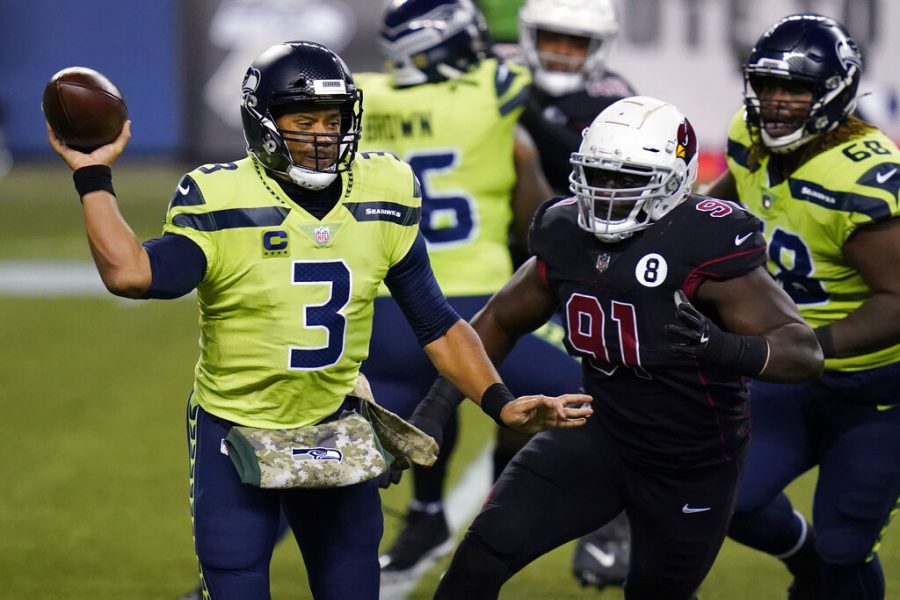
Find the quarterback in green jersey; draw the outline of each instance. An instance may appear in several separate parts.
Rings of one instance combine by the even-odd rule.
[[[241,600],[269,598],[269,564],[282,511],[295,535],[306,565],[314,599],[378,599],[380,574],[377,552],[383,526],[377,478],[339,487],[271,489],[243,483],[223,441],[235,425],[271,432],[327,423],[360,411],[360,400],[351,394],[368,351],[374,299],[383,282],[393,292],[417,338],[437,369],[473,397],[496,420],[523,431],[583,425],[591,409],[569,407],[590,400],[585,395],[514,397],[504,385],[470,326],[448,305],[435,281],[419,229],[421,189],[409,165],[389,155],[356,153],[363,99],[343,61],[329,49],[311,42],[289,42],[268,48],[248,69],[243,83],[241,111],[249,155],[234,162],[204,165],[182,177],[170,203],[162,236],[140,244],[117,209],[110,168],[130,139],[130,121],[115,141],[86,155],[67,146],[50,130],[49,142],[70,166],[83,204],[87,237],[101,278],[113,294],[133,298],[174,298],[196,289],[200,318],[200,353],[188,410],[192,517],[204,597]]]
[[[728,141],[728,171],[707,190],[711,196],[738,200],[764,223],[769,271],[796,303],[807,323],[814,327],[826,360],[824,375],[814,383],[788,386],[752,381],[750,398],[753,434],[730,535],[738,541],[782,559],[795,577],[789,592],[790,599],[884,599],[885,582],[876,551],[882,533],[900,494],[900,415],[897,391],[900,386],[900,152],[894,143],[874,127],[853,116],[862,66],[859,50],[841,23],[813,13],[783,18],[761,37],[745,65],[745,107],[732,123]],[[811,526],[794,510],[782,490],[794,479],[814,466],[820,467]]]

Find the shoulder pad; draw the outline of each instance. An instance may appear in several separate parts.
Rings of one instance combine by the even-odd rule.
[[[592,97],[609,97],[622,98],[636,95],[634,88],[623,78],[617,74],[611,71],[607,71],[601,76],[590,79],[585,85],[585,90],[588,95]]]
[[[555,221],[568,217],[569,215],[560,211],[555,211],[547,214],[549,210],[555,207],[560,208],[573,205],[576,201],[574,197],[556,197],[546,201],[535,211],[529,228],[528,241],[528,246],[530,254],[537,254],[545,231],[551,227]]]

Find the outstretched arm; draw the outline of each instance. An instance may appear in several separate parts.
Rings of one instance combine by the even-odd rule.
[[[426,351],[442,375],[462,393],[477,403],[500,423],[520,431],[530,433],[546,429],[581,426],[592,412],[591,408],[574,408],[592,400],[585,394],[568,394],[557,397],[525,396],[516,399],[504,388],[492,363],[500,364],[520,336],[533,330],[551,316],[556,300],[537,274],[535,259],[530,259],[474,318],[471,326],[460,320],[441,338],[425,346]],[[451,390],[444,389],[443,393],[431,394],[419,406],[411,422],[421,426],[427,433],[439,433],[447,413],[455,408]]]
[[[151,282],[151,269],[148,255],[118,209],[116,198],[111,191],[111,180],[109,168],[123,151],[130,138],[130,121],[127,121],[118,138],[111,143],[101,147],[88,154],[70,148],[57,137],[51,128],[47,126],[49,144],[76,173],[75,178],[82,188],[87,190],[82,196],[85,228],[92,255],[102,280],[109,291],[116,295],[132,298],[139,298],[147,291]]]

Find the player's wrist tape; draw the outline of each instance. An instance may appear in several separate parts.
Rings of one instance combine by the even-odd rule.
[[[501,426],[506,427],[500,416],[503,407],[510,402],[515,401],[515,397],[511,392],[503,383],[494,383],[486,389],[482,396],[480,405],[483,411],[487,414],[497,423]]]
[[[830,325],[819,327],[813,330],[823,353],[824,358],[831,358],[835,356],[835,350],[832,330]]]
[[[78,169],[74,171],[73,178],[76,189],[81,199],[90,192],[102,191],[106,191],[115,196],[115,194],[112,182],[111,168],[106,165],[89,165]]]
[[[754,377],[760,374],[767,365],[769,357],[769,344],[763,336],[744,336],[723,332],[721,345],[715,355],[714,364],[731,368],[743,375]]]

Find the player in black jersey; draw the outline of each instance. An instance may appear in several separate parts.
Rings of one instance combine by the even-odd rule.
[[[534,255],[472,321],[492,359],[500,362],[517,340],[559,311],[566,331],[565,343],[570,353],[582,358],[584,387],[594,400],[594,417],[581,430],[537,435],[519,452],[500,477],[481,513],[470,527],[434,597],[472,600],[497,597],[504,582],[537,557],[604,524],[624,509],[632,525],[632,556],[624,597],[629,600],[689,600],[702,582],[722,544],[733,507],[743,453],[749,436],[744,376],[773,381],[805,381],[822,373],[822,354],[811,329],[804,324],[792,302],[764,270],[765,248],[757,220],[735,204],[689,193],[697,170],[696,139],[688,121],[674,106],[646,96],[619,100],[596,118],[571,160],[574,197],[548,201],[536,215],[529,240]],[[412,420],[429,433],[437,430],[458,396],[440,379],[418,408]]]
[[[519,13],[519,41],[522,54],[533,76],[533,83],[526,107],[520,120],[532,137],[540,153],[542,168],[553,190],[559,194],[567,193],[570,168],[568,157],[580,144],[583,131],[600,112],[619,99],[635,95],[633,88],[622,76],[607,68],[607,60],[619,31],[619,21],[616,3],[611,0],[527,0]]]
[[[534,79],[520,122],[528,130],[539,152],[542,169],[555,194],[566,194],[569,186],[569,154],[578,149],[584,131],[599,113],[616,101],[636,93],[625,79],[607,67],[608,58],[618,35],[620,23],[616,2],[612,0],[526,0],[519,13],[519,50]],[[602,588],[608,585],[622,585],[627,571],[630,545],[628,521],[624,513],[599,530],[579,540],[572,558],[573,572],[580,582]],[[527,439],[520,434],[505,428],[498,428],[493,458],[495,480]],[[523,241],[511,248],[517,266],[527,258]]]

